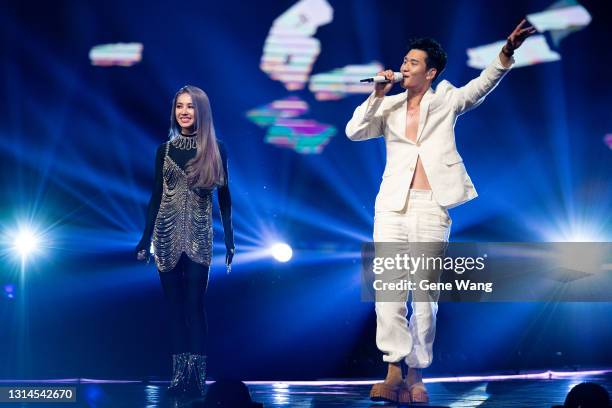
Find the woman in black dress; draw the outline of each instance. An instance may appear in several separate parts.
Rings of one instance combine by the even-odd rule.
[[[137,260],[148,260],[152,237],[153,253],[169,311],[172,348],[173,375],[168,391],[176,394],[188,391],[190,380],[194,375],[200,392],[204,396],[206,384],[207,327],[204,301],[212,255],[213,241],[212,200],[213,192],[216,187],[224,232],[226,251],[226,265],[229,272],[234,252],[234,243],[231,216],[231,200],[228,182],[227,154],[222,143],[216,139],[209,99],[201,89],[189,85],[180,89],[174,97],[171,114],[170,139],[157,148],[155,171],[155,184],[148,207],[145,230],[137,248]]]

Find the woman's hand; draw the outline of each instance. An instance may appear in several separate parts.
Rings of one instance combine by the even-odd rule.
[[[226,269],[228,274],[230,273],[231,269],[231,264],[233,260],[234,252],[235,254],[235,249],[233,248],[229,248],[227,249],[226,250],[226,262],[225,260],[226,265]]]
[[[147,260],[148,256],[147,250],[146,249],[142,249],[137,252],[137,259],[138,261],[142,261]]]

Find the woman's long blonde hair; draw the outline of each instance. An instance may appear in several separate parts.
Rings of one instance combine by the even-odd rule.
[[[171,112],[171,123],[169,133],[170,140],[172,140],[180,135],[181,128],[176,119],[175,109],[178,97],[183,93],[187,93],[191,96],[195,112],[194,125],[197,141],[197,152],[194,158],[189,161],[186,166],[187,179],[191,187],[211,188],[215,186],[221,186],[226,184],[226,176],[223,167],[219,147],[216,138],[209,98],[203,90],[195,86],[187,85],[178,90],[174,97]]]

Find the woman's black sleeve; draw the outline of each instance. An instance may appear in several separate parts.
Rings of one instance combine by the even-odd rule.
[[[151,243],[151,237],[156,217],[159,210],[163,188],[163,164],[165,153],[165,142],[157,150],[155,162],[155,178],[154,185],[146,215],[145,228],[141,239],[136,249],[137,252],[143,249],[149,250]]]
[[[223,169],[225,173],[225,179],[226,183],[218,188],[218,200],[224,232],[225,244],[227,250],[234,249],[234,235],[233,235],[231,198],[229,186],[229,179],[227,153],[224,145],[222,142],[218,142],[220,152],[222,161]]]

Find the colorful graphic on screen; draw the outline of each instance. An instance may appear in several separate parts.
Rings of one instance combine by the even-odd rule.
[[[300,116],[308,111],[308,104],[295,96],[292,96],[284,99],[275,101],[262,107],[256,108],[248,112],[247,113],[247,117],[253,122],[262,127],[267,127],[273,125],[279,118],[288,118]]]
[[[303,89],[308,80],[313,65],[319,54],[321,49],[319,40],[313,37],[318,27],[330,23],[333,17],[333,8],[324,0],[300,0],[275,20],[265,41],[260,67],[264,71],[274,80],[281,81],[289,91]]]
[[[369,64],[359,65],[350,65],[327,72],[314,75],[310,78],[309,90],[314,93],[316,99],[321,101],[341,99],[349,94],[368,94],[373,91],[374,85],[370,83],[360,83],[359,80],[365,77],[371,77],[376,73],[383,70],[383,65],[377,62],[373,62]]]
[[[292,149],[299,153],[307,154],[320,153],[328,143],[331,137],[335,135],[336,129],[332,125],[323,124],[311,119],[299,118],[308,111],[309,107],[307,103],[295,96],[291,96],[254,109],[246,113],[247,117],[260,127],[268,128],[265,138],[265,142],[279,146]]]
[[[320,123],[315,120],[303,119],[281,118],[270,128],[269,128],[265,138],[266,142],[279,146],[292,148],[295,152],[306,154],[317,153],[321,153],[323,149],[328,143],[331,137],[335,135],[336,130],[333,126]]]
[[[99,66],[121,66],[126,67],[131,66],[141,61],[142,57],[143,44],[139,43],[117,43],[115,44],[109,44],[99,45],[92,47],[89,53],[89,58],[92,65]]]
[[[528,20],[541,32],[548,31],[552,42],[555,47],[558,47],[562,39],[574,32],[582,29],[588,25],[592,20],[591,16],[586,9],[573,0],[562,0],[548,7],[546,11],[539,13],[531,14],[527,16]]]
[[[536,35],[527,38],[519,50],[514,55],[515,63],[514,68],[559,60],[561,59],[561,55],[550,49],[543,35]],[[483,69],[489,65],[498,55],[501,49],[505,45],[505,40],[490,44],[473,48],[467,49],[468,59],[467,65],[473,68]]]
[[[555,8],[550,8],[545,11],[527,15],[527,20],[540,32],[556,30],[562,30],[578,28],[580,29],[585,27],[591,22],[592,18],[586,9],[580,5],[574,5],[574,6]]]

